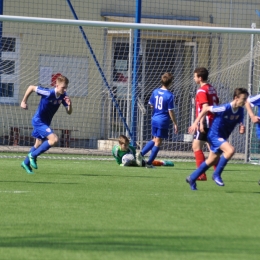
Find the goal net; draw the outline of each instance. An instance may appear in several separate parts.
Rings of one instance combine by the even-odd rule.
[[[111,150],[119,135],[123,134],[131,138],[131,126],[136,123],[136,145],[139,150],[151,137],[151,119],[152,111],[149,107],[148,102],[152,91],[160,85],[161,75],[166,72],[174,74],[174,81],[170,89],[175,94],[175,112],[177,116],[179,132],[175,135],[172,128],[159,153],[159,157],[177,160],[192,160],[192,136],[186,132],[194,117],[194,99],[197,88],[193,80],[193,72],[196,67],[203,66],[210,70],[210,82],[217,90],[221,103],[231,102],[233,90],[237,87],[247,87],[249,83],[249,74],[253,72],[254,93],[259,91],[259,46],[257,37],[253,40],[254,49],[250,50],[252,39],[250,34],[183,31],[157,28],[150,30],[142,29],[140,33],[140,49],[138,57],[139,67],[137,71],[133,70],[134,48],[134,30],[130,28],[120,28],[122,23],[111,16],[109,21],[118,21],[118,25],[111,27],[82,26],[57,24],[6,21],[2,22],[1,50],[0,117],[0,150],[6,152],[27,152],[34,143],[31,121],[41,98],[35,94],[31,95],[28,102],[29,110],[20,109],[21,99],[29,85],[53,88],[56,79],[60,74],[69,78],[68,95],[72,98],[73,114],[68,116],[62,106],[54,116],[51,127],[59,137],[58,146],[51,149],[49,153],[70,154],[84,154],[89,159],[111,158]],[[245,139],[235,130],[230,140],[237,150],[235,160],[243,161],[246,147]],[[250,151],[257,153],[260,148],[252,127],[250,142]],[[133,74],[138,79],[133,97]],[[171,25],[188,25],[176,20]],[[136,103],[136,114],[133,115],[133,99]],[[150,23],[149,19],[143,19],[143,23]],[[255,64],[250,72],[251,63]]]

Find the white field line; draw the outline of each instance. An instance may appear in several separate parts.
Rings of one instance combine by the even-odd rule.
[[[27,193],[31,191],[17,191],[19,190],[15,191],[1,191],[0,189],[0,193],[17,193],[15,194],[23,193]]]

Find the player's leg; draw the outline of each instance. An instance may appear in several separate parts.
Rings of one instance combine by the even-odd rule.
[[[144,159],[143,157],[150,151],[151,151],[155,144],[155,142],[153,138],[152,140],[148,141],[141,151],[142,152],[137,153],[136,156],[136,161],[139,166],[142,166],[142,162]],[[153,137],[154,135],[153,133],[157,131],[156,130],[157,128],[152,127],[152,135]]]
[[[207,137],[208,129],[205,129],[205,133],[201,133],[198,129],[197,131],[194,135],[194,139],[192,144],[192,148],[194,153],[197,169],[205,160],[205,157],[203,152],[202,150],[204,145],[207,141]],[[198,178],[197,180],[206,181],[207,179],[206,173],[204,171]]]
[[[160,137],[155,137],[153,138],[154,142],[154,145],[152,149],[151,148],[151,153],[147,162],[146,165],[147,168],[153,168],[152,162],[154,161],[157,156],[158,153],[160,149],[161,143],[162,145],[163,139]],[[162,132],[160,131],[164,129],[160,129],[159,132]],[[158,134],[161,136],[163,136],[160,133]],[[168,133],[168,130],[167,131]]]
[[[260,140],[260,124],[256,124],[256,132],[258,140]],[[260,184],[260,179],[258,182],[259,186]],[[259,111],[259,106],[258,109]]]
[[[36,161],[36,158],[41,154],[47,151],[48,150],[58,142],[58,138],[56,134],[53,131],[53,130],[46,125],[43,124],[34,128],[35,132],[43,139],[46,139],[42,143],[36,150],[31,153],[28,154],[31,166],[36,169],[38,168]]]
[[[230,159],[231,159],[235,152],[235,148],[229,143],[227,142],[223,142],[219,148],[223,153],[219,160],[217,167],[213,174],[213,179],[216,183],[216,184],[220,186],[224,186],[224,183],[221,177],[221,175],[226,165]]]
[[[186,182],[189,183],[192,190],[197,190],[196,183],[197,178],[204,172],[208,170],[211,166],[215,164],[215,163],[218,159],[220,155],[217,153],[212,152],[214,151],[210,151],[209,156],[206,161],[205,161],[190,175],[186,178]]]
[[[214,169],[215,171],[218,164],[218,161],[214,164],[213,168],[214,166]],[[208,142],[205,144],[207,145],[209,152],[210,150],[210,146]]]
[[[33,171],[30,165],[30,161],[28,156],[28,154],[23,162],[22,161],[21,167],[25,169],[27,173],[32,174],[33,174]],[[36,137],[34,146],[32,146],[29,153],[31,153],[37,149],[42,143],[42,140],[41,139],[37,139]]]
[[[146,143],[146,144],[143,148],[141,152],[139,153],[143,156],[144,156],[153,148],[155,144],[154,139],[151,140]]]
[[[45,152],[51,148],[51,147],[56,145],[58,141],[58,137],[55,133],[51,133],[51,134],[47,136],[47,140],[46,140],[33,152],[31,154],[34,158],[39,156],[41,154]]]

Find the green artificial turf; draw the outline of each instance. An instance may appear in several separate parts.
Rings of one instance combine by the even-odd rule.
[[[260,251],[260,187],[258,183],[260,176],[260,165],[229,164],[222,176],[226,187],[219,187],[210,179],[212,171],[208,172],[208,182],[198,182],[198,191],[191,191],[184,178],[194,170],[194,163],[175,162],[175,167],[159,167],[152,169],[133,167],[120,167],[113,161],[96,161],[52,160],[39,158],[38,163],[39,168],[34,175],[29,175],[20,167],[21,159],[0,159],[0,259],[104,259],[241,259],[259,259]]]

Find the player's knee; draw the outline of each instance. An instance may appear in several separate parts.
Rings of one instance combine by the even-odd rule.
[[[235,148],[234,147],[230,147],[228,151],[229,152],[227,152],[225,157],[228,159],[232,159],[231,158],[235,153]]]
[[[53,146],[57,145],[58,141],[59,140],[57,135],[53,135],[49,140],[49,144],[52,146]]]
[[[235,148],[233,146],[230,150],[230,154],[232,157],[235,153]]]
[[[163,140],[162,138],[155,138],[154,140],[155,146],[160,146],[162,144]]]
[[[199,151],[200,149],[200,148],[197,144],[193,142],[192,144],[192,148],[193,152]]]
[[[54,145],[56,145],[57,144],[59,140],[58,136],[55,136],[54,141]]]
[[[155,141],[155,146],[161,146],[162,142],[163,141],[157,141],[156,143]]]

